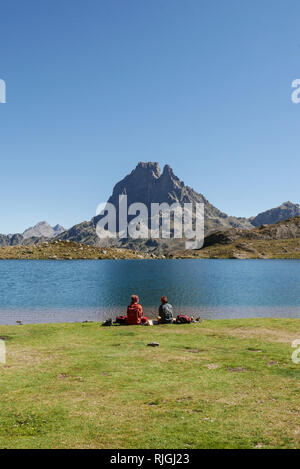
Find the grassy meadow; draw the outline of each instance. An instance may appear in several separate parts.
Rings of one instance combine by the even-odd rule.
[[[175,257],[180,256],[186,258],[207,258],[240,259],[300,259],[300,238],[285,239],[257,240],[256,239],[252,240],[240,238],[239,240],[229,244],[217,244],[205,247],[200,250],[190,251],[185,251],[181,253],[176,253]]]
[[[300,337],[300,321],[291,319],[251,319],[247,320],[220,320],[188,325],[132,326],[101,327],[98,323],[39,325],[0,326],[0,338],[6,342],[7,360],[6,365],[0,364],[0,448],[181,448],[300,448],[300,364],[293,364],[291,342]],[[146,346],[151,341],[159,342],[159,347]]]

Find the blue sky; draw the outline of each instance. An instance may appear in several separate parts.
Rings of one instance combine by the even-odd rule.
[[[7,83],[7,104],[0,104],[1,211],[0,233],[19,232],[45,218],[52,224],[61,223],[67,227],[92,217],[98,204],[108,198],[114,184],[134,168],[138,161],[158,161],[162,166],[168,162],[183,181],[205,195],[214,205],[233,216],[250,216],[288,200],[300,203],[299,184],[300,161],[299,154],[300,106],[291,102],[291,82],[300,76],[300,35],[299,28],[300,2],[292,0],[279,1],[265,0],[244,1],[236,0],[59,0],[16,0],[1,3],[0,54],[0,77]]]

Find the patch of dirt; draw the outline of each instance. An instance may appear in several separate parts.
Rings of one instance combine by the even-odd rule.
[[[279,330],[264,328],[255,328],[257,329],[240,327],[241,328],[229,329],[227,333],[233,336],[244,338],[257,338],[257,337],[273,342],[288,343],[290,344],[291,342],[299,337],[299,333],[291,332],[284,330]]]
[[[220,366],[216,364],[211,363],[213,364],[211,364],[203,365],[209,369],[216,369]]]
[[[22,346],[22,349],[9,349],[9,360],[13,366],[36,366],[44,362],[51,360],[53,356],[49,353],[45,354],[33,348],[27,347]]]
[[[193,399],[192,396],[183,396],[185,397],[177,398],[176,401],[177,402],[191,401]]]
[[[203,352],[208,350],[205,349],[193,348],[185,347],[185,351],[192,353],[198,353]]]
[[[249,371],[245,368],[240,366],[239,367],[231,368],[233,367],[229,367],[228,366],[227,371],[234,372],[242,372]]]

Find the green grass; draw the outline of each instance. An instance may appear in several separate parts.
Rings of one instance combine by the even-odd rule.
[[[0,448],[246,448],[300,448],[300,412],[299,408],[300,366],[291,362],[291,341],[300,337],[300,320],[276,319],[205,321],[201,324],[142,327],[102,327],[95,323],[14,326],[0,326],[0,336],[7,340],[7,365],[0,365]],[[160,346],[155,348],[146,346],[151,341],[159,342]]]
[[[207,246],[200,250],[190,251],[185,251],[181,253],[177,253],[177,257],[179,256],[185,258],[231,258],[268,259],[300,259],[300,238],[285,239],[275,240],[277,239],[264,240],[258,239],[250,240],[246,238],[240,238],[236,241],[229,244],[215,244],[211,246]]]

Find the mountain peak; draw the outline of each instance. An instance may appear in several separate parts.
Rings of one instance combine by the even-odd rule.
[[[267,224],[273,224],[290,218],[295,217],[300,215],[300,204],[295,204],[289,201],[283,203],[279,206],[258,214],[257,216],[250,219],[253,226],[259,226]]]
[[[66,230],[60,225],[56,225],[55,227],[51,227],[49,223],[45,221],[40,221],[42,222],[39,222],[35,225],[25,230],[23,234],[23,238],[26,239],[33,237],[42,237],[51,238],[61,233]]]
[[[52,227],[55,232],[55,234],[59,234],[63,232],[64,230],[65,232],[65,228],[62,225],[58,224],[56,225],[53,227]]]
[[[290,201],[287,201],[283,203],[280,206],[280,207],[285,208],[292,208],[292,209],[296,207],[300,207],[300,205],[299,204],[295,204]]]
[[[246,228],[251,228],[250,222],[245,219],[237,219],[234,217],[229,217],[220,211],[206,200],[204,196],[184,184],[174,173],[170,165],[166,164],[163,169],[162,173],[158,162],[139,162],[134,170],[115,185],[113,192],[108,202],[114,205],[117,211],[117,221],[119,218],[119,196],[126,193],[128,206],[136,202],[144,203],[151,214],[151,203],[166,203],[170,205],[174,203],[184,204],[185,203],[205,203],[205,229],[208,232],[214,229],[227,228],[234,226]],[[98,222],[99,218],[95,216],[94,223]],[[117,222],[117,231],[118,229],[118,220]]]
[[[166,175],[167,174],[171,176],[174,176],[174,173],[171,167],[172,166],[170,166],[167,164],[166,164],[163,169],[163,175]]]
[[[151,173],[154,177],[160,177],[161,175],[161,171],[160,166],[158,162],[139,162],[136,167],[131,173],[143,171],[141,172],[147,172]]]

